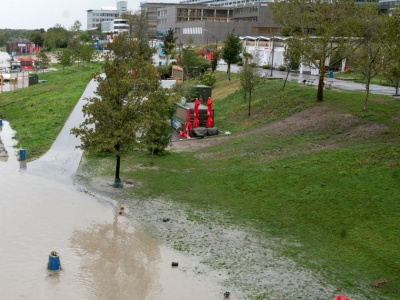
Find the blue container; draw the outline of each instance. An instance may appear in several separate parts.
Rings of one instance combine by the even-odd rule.
[[[161,60],[160,62],[159,60],[159,66],[163,65],[162,64]]]
[[[52,271],[61,269],[60,259],[57,253],[58,252],[53,251],[49,256],[48,267],[48,269]]]
[[[0,126],[2,126],[3,125],[2,120],[1,118],[0,120]]]
[[[23,161],[26,159],[26,150],[24,149],[20,149],[19,152],[20,160]]]
[[[333,78],[333,71],[329,71],[329,78]]]

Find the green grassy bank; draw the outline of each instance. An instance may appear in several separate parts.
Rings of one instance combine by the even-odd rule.
[[[400,102],[390,97],[371,94],[368,112],[362,112],[363,93],[326,90],[324,103],[316,103],[316,89],[291,82],[282,90],[283,81],[264,81],[254,93],[250,118],[248,114],[248,105],[237,90],[238,80],[235,74],[229,83],[224,73],[217,73],[218,81],[213,91],[216,127],[233,133],[232,137],[216,145],[188,152],[171,152],[155,159],[156,168],[151,168],[149,156],[144,153],[134,153],[122,159],[121,178],[142,183],[135,188],[126,190],[125,198],[163,198],[183,204],[190,204],[194,209],[220,212],[226,218],[217,221],[253,228],[260,236],[283,238],[290,242],[278,250],[302,265],[321,272],[327,281],[366,299],[398,299],[400,290],[400,195],[399,191],[400,169]],[[22,90],[10,96],[0,95],[0,114],[9,118],[13,127],[18,133],[17,138],[24,146],[32,143],[32,136],[41,136],[43,131],[52,131],[48,146],[61,128],[65,118],[53,113],[57,108],[51,104],[44,107],[47,122],[34,126],[28,123],[40,112],[38,103],[22,105],[22,97],[29,99],[45,97],[34,91],[22,96]],[[115,158],[103,155],[89,155],[85,170],[94,176],[113,177]],[[373,282],[385,278],[389,282],[373,288]],[[60,87],[53,99],[66,97],[60,91]],[[303,116],[280,123],[285,118],[299,116]],[[83,86],[76,96],[75,102],[83,91]],[[18,114],[11,113],[16,107],[20,110]]]
[[[0,94],[0,118],[9,121],[16,132],[15,138],[20,143],[16,146],[25,148],[28,154],[27,158],[30,160],[37,158],[47,151],[62,128],[73,108],[81,96],[93,73],[102,71],[100,64],[93,63],[85,66],[76,66],[67,68],[63,71],[61,65],[53,65],[59,70],[48,72],[38,72],[39,80],[46,80],[47,82],[20,89],[10,92],[4,92]]]
[[[224,98],[214,97],[214,104],[217,127],[240,135],[215,146],[183,153],[168,153],[155,161],[156,168],[150,168],[148,155],[138,154],[123,158],[122,176],[141,183],[139,188],[129,189],[126,198],[131,199],[160,197],[191,206],[201,211],[217,211],[226,216],[224,222],[249,226],[265,237],[279,237],[291,242],[293,246],[285,245],[280,251],[303,265],[322,273],[329,282],[370,299],[376,299],[385,296],[396,300],[400,286],[400,261],[399,257],[400,241],[400,196],[399,192],[400,168],[399,136],[400,130],[399,114],[400,103],[391,97],[372,95],[368,112],[362,112],[363,93],[358,93],[329,90],[325,91],[325,101],[319,105],[315,102],[316,90],[292,82],[282,91],[283,81],[265,81],[255,92],[252,102],[251,117],[247,116],[248,106],[238,91],[233,92],[237,77],[227,83],[224,74],[220,74],[214,95],[228,95]],[[312,107],[316,109],[324,107],[342,117],[338,119],[309,114],[312,123],[315,117],[315,125],[302,128],[292,124],[283,131],[259,129],[268,124],[307,110]],[[86,170],[99,176],[113,177],[114,157],[90,156]],[[371,284],[383,278],[388,279],[388,283],[375,288]],[[97,167],[107,165],[107,169]]]

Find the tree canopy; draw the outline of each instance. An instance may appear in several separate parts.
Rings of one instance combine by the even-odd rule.
[[[222,57],[225,61],[227,64],[227,72],[229,80],[230,80],[230,70],[231,64],[235,64],[239,59],[239,55],[242,51],[242,45],[239,36],[235,35],[234,33],[230,33],[227,37],[228,38],[224,41],[224,45],[222,53]]]
[[[126,35],[118,35],[108,46],[110,53],[105,57],[104,68],[105,75],[98,74],[94,77],[98,85],[95,97],[87,99],[88,103],[84,105],[83,109],[86,119],[79,127],[71,129],[71,133],[81,137],[81,148],[87,150],[95,152],[107,151],[116,155],[116,162],[114,187],[123,187],[120,178],[120,167],[121,157],[127,152],[141,147],[140,134],[145,134],[150,127],[147,121],[153,109],[157,109],[160,116],[166,115],[153,103],[159,94],[160,85],[155,67],[151,63],[146,54],[140,54],[140,43]],[[145,104],[150,99],[154,105]],[[158,124],[151,123],[154,127]]]
[[[281,26],[283,32],[289,36],[288,43],[288,48],[295,48],[300,54],[302,59],[302,63],[312,68],[318,69],[319,73],[319,77],[317,97],[317,101],[323,101],[323,97],[324,79],[327,71],[342,61],[343,58],[347,57],[359,46],[360,42],[359,36],[360,24],[363,14],[362,5],[355,5],[354,1],[348,0],[334,0],[330,1],[320,0],[311,1],[307,0],[287,0],[289,1],[275,2],[270,4],[274,21]]]

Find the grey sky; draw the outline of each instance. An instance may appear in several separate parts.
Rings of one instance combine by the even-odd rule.
[[[87,20],[86,10],[91,9],[100,9],[103,7],[116,7],[117,0],[21,0],[17,1],[13,0],[0,0],[0,29],[37,29],[44,28],[45,30],[58,24],[60,24],[68,30],[77,19],[83,24],[81,29],[86,30]],[[138,10],[140,2],[145,0],[127,0],[128,4],[128,10]]]

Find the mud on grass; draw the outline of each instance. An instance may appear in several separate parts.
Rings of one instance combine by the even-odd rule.
[[[230,299],[330,299],[336,294],[345,291],[340,291],[332,285],[322,280],[323,276],[303,268],[290,259],[281,255],[279,251],[288,246],[288,241],[272,238],[262,238],[248,226],[242,228],[229,224],[229,220],[222,215],[209,211],[198,211],[189,206],[179,205],[164,199],[154,199],[142,200],[127,198],[127,190],[135,188],[135,184],[124,183],[124,189],[116,191],[111,185],[113,178],[94,178],[88,179],[83,173],[77,177],[77,184],[82,184],[92,193],[104,196],[115,202],[116,207],[123,203],[126,208],[126,216],[130,218],[134,224],[149,233],[167,246],[196,258],[200,263],[191,271],[200,274],[211,276],[231,293]],[[301,247],[301,245],[289,245],[293,247]],[[164,218],[168,217],[169,221],[165,222]]]

